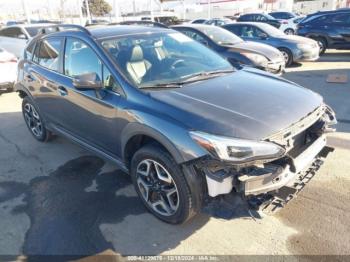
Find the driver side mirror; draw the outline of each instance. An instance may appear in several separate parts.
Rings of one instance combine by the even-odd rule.
[[[200,43],[206,46],[209,46],[209,44],[207,40],[203,39],[199,40]]]
[[[103,88],[103,84],[99,77],[96,73],[89,73],[80,75],[74,77],[73,82],[73,86],[79,90],[95,90],[97,91]]]

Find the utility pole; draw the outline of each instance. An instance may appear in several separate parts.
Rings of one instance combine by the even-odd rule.
[[[133,3],[133,16],[136,17],[136,1],[134,0],[133,1],[132,5]]]
[[[211,19],[211,0],[208,0],[208,19]]]
[[[153,0],[150,0],[150,11],[151,21],[154,21],[153,4]]]
[[[32,22],[31,21],[30,17],[26,3],[26,1],[24,0],[22,0],[22,5],[24,12],[27,22],[28,23]]]
[[[77,2],[77,6],[79,15],[80,25],[84,25],[82,8],[82,4],[81,0],[76,0]]]
[[[113,4],[114,14],[116,22],[119,22],[120,16],[120,10],[118,4],[118,0],[114,0]]]
[[[89,6],[89,1],[87,0],[85,0],[86,9],[87,13],[87,20],[90,25],[91,23],[91,16]]]
[[[186,17],[186,13],[185,0],[182,0],[182,4],[183,18],[185,21]]]

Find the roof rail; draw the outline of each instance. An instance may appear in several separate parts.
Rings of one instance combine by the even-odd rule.
[[[170,28],[166,25],[158,22],[149,21],[145,21],[134,20],[130,21],[126,21],[117,23],[111,23],[108,25],[133,25],[148,26],[153,27],[166,28]]]
[[[55,32],[64,31],[64,29],[67,30],[76,30],[81,31],[89,35],[91,35],[90,31],[84,27],[79,25],[71,24],[60,24],[58,25],[46,26],[41,29],[41,34],[47,34]]]

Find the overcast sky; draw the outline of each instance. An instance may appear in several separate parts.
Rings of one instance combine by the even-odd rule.
[[[61,0],[25,0],[27,6],[29,10],[45,9],[49,11],[50,7],[53,12],[58,10],[60,8],[60,4]],[[4,14],[14,12],[23,12],[22,0],[0,0],[0,10],[1,14]],[[123,12],[131,12],[133,9],[133,0],[115,0],[120,3],[120,7]],[[135,0],[137,10],[147,10],[149,7],[149,0]],[[79,0],[65,0],[67,10],[76,10]],[[114,0],[105,0],[113,6]],[[155,8],[158,1],[158,0],[154,0]],[[194,0],[185,0],[188,2],[192,2]]]

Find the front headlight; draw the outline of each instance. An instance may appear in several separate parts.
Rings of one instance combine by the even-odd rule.
[[[309,44],[297,44],[297,47],[302,50],[310,50],[310,51],[315,48],[318,48],[315,46],[313,46]]]
[[[243,53],[241,54],[245,56],[256,64],[261,65],[266,65],[268,63],[268,59],[264,56],[259,54],[251,53]]]
[[[282,157],[285,153],[285,149],[278,145],[273,143],[262,141],[256,141],[241,139],[220,136],[212,135],[207,133],[201,132],[194,132],[190,132],[191,137],[201,146],[214,156],[226,161],[230,161],[239,164],[252,161],[261,160],[271,160],[276,159]]]

